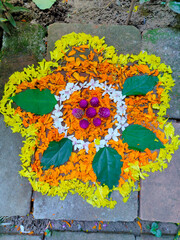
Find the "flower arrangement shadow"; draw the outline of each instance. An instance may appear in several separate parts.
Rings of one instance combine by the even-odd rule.
[[[179,136],[174,134],[174,129],[171,123],[164,117],[169,106],[169,92],[174,84],[171,74],[171,68],[162,63],[159,57],[142,52],[138,55],[117,55],[115,48],[105,44],[104,38],[100,39],[84,33],[71,33],[63,37],[55,43],[55,50],[51,52],[51,61],[42,60],[37,68],[30,66],[22,72],[16,72],[10,77],[9,82],[5,85],[4,96],[0,104],[0,110],[4,115],[4,121],[11,127],[13,132],[20,132],[22,136],[26,137],[21,152],[22,169],[20,175],[28,178],[34,190],[53,196],[58,195],[62,201],[70,191],[73,194],[77,193],[93,206],[114,208],[116,203],[111,196],[112,191],[119,191],[125,203],[128,199],[132,190],[137,191],[141,188],[136,182],[148,176],[148,172],[161,171],[168,167],[167,163],[171,161],[172,155],[180,143]]]

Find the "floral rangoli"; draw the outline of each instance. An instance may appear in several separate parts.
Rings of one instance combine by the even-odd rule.
[[[167,167],[175,150],[177,150],[180,143],[179,136],[174,134],[174,128],[171,122],[167,121],[166,114],[166,109],[170,107],[169,103],[170,99],[169,92],[174,85],[171,68],[162,63],[159,57],[142,52],[138,55],[118,55],[114,47],[106,44],[104,38],[100,39],[84,33],[71,33],[63,37],[55,43],[55,50],[51,52],[51,61],[42,60],[37,67],[30,66],[22,72],[16,72],[10,77],[9,82],[5,85],[4,96],[0,103],[0,110],[7,125],[11,126],[13,132],[20,132],[25,139],[21,152],[22,169],[20,175],[28,178],[34,190],[50,196],[58,195],[63,201],[69,192],[73,194],[77,193],[93,206],[113,208],[116,204],[111,194],[114,191],[119,191],[125,203],[128,199],[131,192],[140,190],[139,180],[148,177],[148,172],[162,171]]]

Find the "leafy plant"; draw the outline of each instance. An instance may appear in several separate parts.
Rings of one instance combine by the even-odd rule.
[[[33,1],[37,6],[39,8],[42,10],[51,8],[51,6],[57,1],[55,0],[33,0]]]
[[[175,1],[171,1],[168,3],[168,7],[175,12],[180,14],[180,2]]]
[[[153,222],[151,226],[150,232],[157,237],[159,237],[159,239],[162,235],[162,233],[160,229],[158,229],[159,227],[157,222]]]
[[[15,6],[13,6],[10,2],[9,4],[9,0],[0,0],[0,26],[6,33],[10,34],[10,33],[7,23],[8,22],[14,27],[16,27],[16,23],[12,15],[12,13],[23,11],[29,11],[29,10],[23,7]]]

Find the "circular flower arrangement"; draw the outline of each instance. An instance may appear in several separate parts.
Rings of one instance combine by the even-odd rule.
[[[52,196],[58,195],[62,201],[67,196],[68,192],[77,193],[93,206],[113,208],[116,203],[111,196],[112,191],[119,191],[125,202],[129,198],[131,191],[140,190],[139,184],[134,184],[141,178],[148,177],[148,172],[166,169],[175,150],[177,150],[180,143],[179,136],[175,136],[172,124],[164,117],[169,106],[169,92],[174,84],[171,74],[171,68],[160,62],[160,58],[142,51],[139,55],[117,55],[114,47],[106,45],[104,40],[84,33],[71,33],[63,37],[55,43],[55,49],[51,54],[51,61],[42,61],[36,69],[32,66],[27,68],[22,72],[15,72],[10,78],[5,87],[4,96],[0,104],[0,109],[4,116],[4,122],[12,127],[13,132],[20,132],[25,139],[21,152],[22,169],[20,172],[21,176],[27,177],[32,185],[33,189]]]

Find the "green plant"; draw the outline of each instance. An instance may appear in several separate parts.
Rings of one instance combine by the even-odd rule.
[[[162,235],[162,233],[160,229],[157,228],[159,227],[157,222],[153,222],[151,226],[150,232],[157,237],[161,237]]]
[[[168,3],[168,7],[175,12],[180,14],[180,2],[176,1],[171,1]]]
[[[42,10],[51,8],[51,6],[57,1],[55,0],[33,0],[33,1],[37,6],[39,8]]]
[[[9,4],[9,0],[0,0],[0,26],[6,33],[10,34],[10,33],[7,23],[8,22],[14,27],[16,27],[16,23],[12,15],[12,13],[23,11],[29,11],[28,9],[21,7],[17,6],[13,6],[10,2]]]

